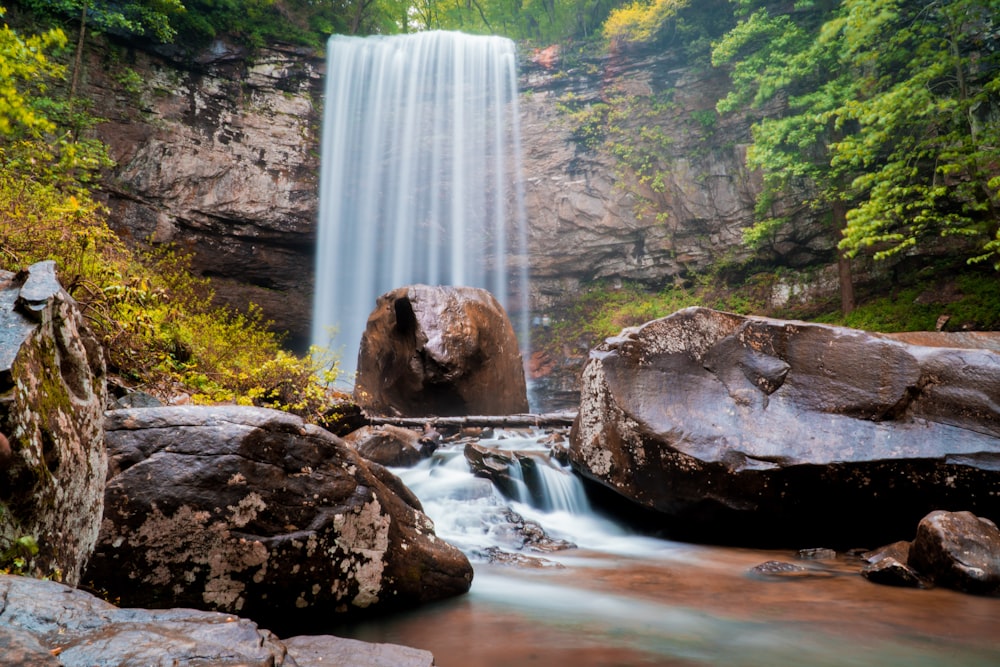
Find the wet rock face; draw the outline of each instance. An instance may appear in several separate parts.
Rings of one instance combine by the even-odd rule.
[[[242,614],[276,631],[287,627],[299,633],[311,623],[328,623],[333,616],[347,617],[371,610],[407,607],[468,591],[473,573],[465,555],[434,536],[433,523],[380,480],[361,458],[334,435],[285,413],[257,408],[191,406],[111,411],[106,424],[110,462],[104,519],[99,540],[86,580],[133,607],[184,606]]]
[[[0,444],[0,554],[20,537],[31,536],[38,542],[39,552],[28,560],[25,570],[39,576],[50,576],[75,586],[98,537],[108,456],[103,444],[103,414],[106,398],[104,353],[73,301],[56,280],[54,261],[35,264],[21,274],[0,273],[0,382],[3,394],[0,404],[0,432],[5,436]]]
[[[1000,496],[982,490],[1000,487],[1000,355],[984,350],[913,346],[851,329],[734,315],[694,307],[625,332],[594,349],[585,369],[580,412],[572,433],[570,457],[577,471],[635,502],[661,512],[662,522],[680,534],[714,541],[797,545],[814,540],[851,546],[907,538],[918,519],[938,507],[965,507],[985,517],[1000,517]]]
[[[524,371],[516,337],[505,311],[491,294],[479,288],[414,285],[397,289],[380,296],[369,319],[360,347],[354,398],[368,414],[404,416],[498,415],[527,412],[528,407]]]
[[[531,67],[521,74],[521,122],[524,152],[525,200],[529,228],[533,308],[540,310],[566,302],[580,284],[597,279],[632,280],[660,286],[681,275],[703,270],[727,256],[737,262],[750,256],[742,240],[742,230],[753,222],[755,200],[762,187],[759,174],[747,169],[745,159],[755,111],[718,117],[715,103],[729,91],[730,81],[726,71],[692,67],[683,53],[663,48],[640,51],[619,52],[572,67]],[[620,112],[624,104],[635,105],[627,117],[615,121],[639,134],[640,125],[654,126],[671,138],[668,146],[658,146],[655,151],[663,162],[660,193],[639,182],[607,148],[591,145],[575,136],[574,118],[565,108],[585,110],[611,104]],[[809,195],[790,191],[774,205],[796,222],[783,228],[766,254],[785,267],[830,262],[835,242],[819,211],[805,211],[797,204]],[[643,212],[638,197],[652,199],[656,210]]]

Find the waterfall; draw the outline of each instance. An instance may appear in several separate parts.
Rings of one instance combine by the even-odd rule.
[[[527,316],[526,237],[520,177],[520,143],[515,46],[506,38],[436,31],[388,37],[331,37],[328,43],[326,89],[321,151],[320,197],[312,344],[339,352],[342,371],[353,380],[360,340],[378,295],[407,284],[471,286],[489,289],[505,307],[526,346]]]

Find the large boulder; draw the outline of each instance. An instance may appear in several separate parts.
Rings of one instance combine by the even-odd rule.
[[[110,462],[104,519],[98,544],[86,577],[90,584],[129,605],[154,608],[180,606],[239,613],[283,635],[327,627],[337,618],[359,616],[366,612],[407,607],[463,593],[471,586],[472,569],[465,555],[435,536],[432,522],[379,479],[389,471],[373,472],[365,461],[337,437],[286,412],[237,406],[199,407],[187,406],[110,411],[106,423]]]
[[[572,431],[570,456],[576,471],[635,502],[662,513],[654,518],[680,536],[729,542],[802,545],[819,540],[853,546],[906,538],[917,521],[933,509],[961,506],[989,519],[1000,515],[1000,355],[986,350],[915,346],[848,328],[736,315],[692,307],[613,337],[593,350],[584,372],[580,411]]]
[[[152,610],[119,608],[90,594],[54,582],[0,575],[0,653],[4,667],[172,667],[180,664],[189,667],[309,667],[325,665],[350,665],[354,667],[430,667],[434,657],[426,651],[388,644],[373,644],[330,636],[295,636],[283,641],[249,621],[227,614],[187,609]]]
[[[489,292],[478,288],[413,285],[394,290],[379,297],[361,341],[354,395],[356,401],[368,414],[402,416],[494,415],[527,412],[528,406],[524,370],[514,330],[502,306]]]
[[[103,444],[103,413],[106,401],[105,364],[102,348],[87,326],[75,302],[57,282],[54,262],[46,260],[16,274],[0,272],[0,438],[0,554],[24,560],[19,570],[39,576],[51,576],[75,586],[98,537],[108,456]],[[32,540],[39,549],[33,554]]]
[[[1000,531],[994,522],[965,511],[957,512],[935,511],[923,518],[918,525],[917,533],[908,553],[907,564],[939,585],[971,593],[988,594],[1000,594]]]

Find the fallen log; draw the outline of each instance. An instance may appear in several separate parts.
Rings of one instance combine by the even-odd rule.
[[[575,411],[558,412],[537,414],[485,415],[409,417],[395,417],[364,415],[364,419],[371,425],[391,425],[405,427],[422,427],[426,425],[452,427],[552,427],[572,425],[576,415]]]

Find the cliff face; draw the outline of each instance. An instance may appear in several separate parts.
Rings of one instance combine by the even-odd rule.
[[[556,304],[582,282],[597,278],[634,280],[651,285],[668,284],[721,261],[740,262],[749,259],[751,251],[742,243],[743,230],[753,222],[755,199],[761,187],[760,175],[747,170],[745,160],[753,117],[750,113],[719,118],[715,111],[716,101],[725,94],[729,78],[721,71],[687,66],[674,53],[621,54],[567,68],[535,64],[522,78],[522,106],[527,207],[532,245],[533,304],[541,308]],[[795,207],[806,193],[791,192],[774,206],[803,220],[796,238],[785,233],[763,252],[767,259],[793,268],[832,260],[833,236],[817,214]],[[641,151],[659,155],[651,165]]]
[[[322,91],[323,61],[303,51],[262,50],[251,61],[242,50],[218,40],[202,53],[182,57],[167,52],[156,54],[120,46],[92,54],[87,69],[91,97],[100,101],[99,115],[107,119],[97,130],[110,147],[117,166],[104,189],[113,227],[138,241],[173,242],[194,253],[194,270],[215,280],[218,300],[239,308],[253,300],[278,329],[290,331],[289,344],[300,349],[307,345],[311,304],[313,252],[317,203],[319,113],[316,106]]]
[[[289,345],[301,350],[307,347],[311,309],[317,193],[319,124],[324,65],[315,55],[291,50],[263,50],[252,57],[220,41],[204,52],[183,58],[119,47],[93,54],[87,71],[91,95],[103,102],[100,136],[109,143],[118,165],[105,187],[113,225],[137,240],[172,241],[195,252],[194,270],[214,278],[219,299],[238,307],[253,300],[279,329],[290,331]],[[592,279],[635,280],[659,286],[723,261],[747,259],[741,230],[751,222],[758,177],[743,166],[752,116],[717,118],[713,106],[728,83],[723,73],[686,66],[672,54],[618,54],[573,65],[525,57],[521,99],[526,207],[529,220],[533,311],[541,312],[572,300],[580,284]],[[833,244],[829,229],[816,218],[801,226],[799,238],[779,237],[769,250],[770,259],[793,267],[829,262]],[[636,128],[653,128],[657,134],[655,178],[636,174],[622,138]],[[775,205],[802,218],[817,214],[794,209],[797,193],[789,193],[788,200]],[[593,110],[604,112],[603,136],[594,138]],[[124,86],[130,72],[135,83]]]

